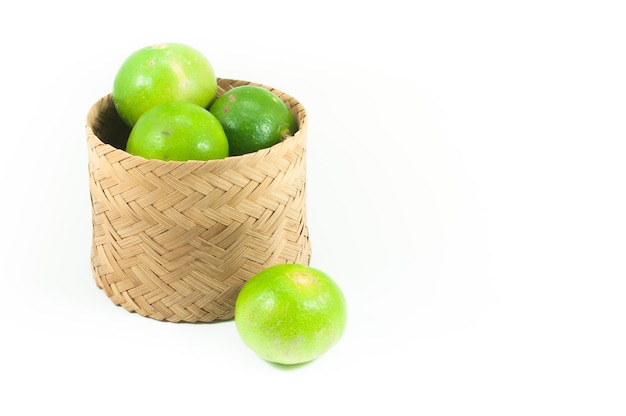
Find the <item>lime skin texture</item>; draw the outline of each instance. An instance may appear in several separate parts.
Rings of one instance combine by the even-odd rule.
[[[290,365],[307,363],[317,358],[326,352],[339,341],[345,331],[347,320],[347,309],[345,297],[337,284],[325,273],[309,266],[294,264],[279,264],[270,267],[251,278],[242,288],[237,298],[235,308],[235,321],[237,330],[244,343],[264,360],[277,364]]]
[[[209,109],[218,119],[223,126],[230,143],[230,155],[235,156],[255,152],[261,149],[270,147],[282,141],[289,135],[293,135],[297,130],[297,122],[286,104],[274,93],[264,88],[253,85],[240,85],[227,91],[213,102]]]
[[[114,79],[112,96],[115,107],[120,117],[129,127],[133,126],[144,112],[157,105],[171,101],[188,101],[206,108],[215,100],[217,93],[217,81],[213,67],[206,57],[196,49],[184,44],[176,43],[161,43],[142,48],[137,50],[127,57],[118,70]]]
[[[152,108],[142,115],[131,130],[126,147],[128,153],[148,159],[157,159],[165,161],[209,160],[222,159],[228,156],[228,141],[219,121],[206,109],[190,102],[182,101],[174,101],[162,104]]]

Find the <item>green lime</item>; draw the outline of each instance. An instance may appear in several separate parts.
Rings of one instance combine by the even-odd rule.
[[[347,319],[347,310],[345,298],[340,288],[327,274],[309,266],[294,264],[279,264],[268,268],[253,277],[242,287],[235,304],[235,321],[237,330],[244,343],[262,358],[270,362],[288,365],[304,363],[318,358],[338,342],[345,330]]]
[[[226,91],[223,95],[216,99],[209,109],[217,118],[222,125],[229,141],[231,157],[254,152],[274,145],[282,141],[286,136],[295,134],[297,127],[296,120],[285,103],[274,93],[264,88],[251,85],[241,85]]]
[[[205,56],[197,50],[187,45],[176,43],[162,43],[139,49],[126,58],[119,69],[114,80],[112,96],[117,111],[120,116],[131,128],[143,113],[156,105],[171,101],[189,101],[203,107],[208,107],[215,99],[217,92],[217,81],[213,68]]]
[[[149,159],[170,160],[176,161],[199,160],[222,159],[228,156],[228,141],[220,123],[207,109],[186,101],[172,101],[154,107],[144,113],[131,130],[126,147],[126,152]]]

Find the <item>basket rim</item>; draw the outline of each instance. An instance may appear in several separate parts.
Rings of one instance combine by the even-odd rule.
[[[139,156],[133,155],[120,148],[105,142],[98,137],[93,128],[98,116],[107,105],[113,105],[111,92],[103,96],[92,104],[87,114],[85,124],[88,140],[95,140],[95,146],[103,146],[108,147],[110,152],[121,152],[128,158],[159,163],[170,166],[181,166],[202,165],[211,164],[215,165],[236,163],[251,157],[262,157],[283,147],[289,145],[294,141],[301,141],[306,140],[307,123],[308,119],[306,110],[299,100],[292,96],[276,88],[267,85],[252,81],[217,77],[218,89],[218,97],[224,92],[231,88],[240,85],[255,85],[269,90],[278,95],[288,106],[290,110],[294,115],[298,124],[298,129],[293,136],[289,136],[284,140],[270,147],[259,150],[255,152],[234,156],[229,156],[223,159],[178,161],[170,160],[166,161],[157,159],[149,159]],[[224,89],[219,83],[227,83],[231,87]]]

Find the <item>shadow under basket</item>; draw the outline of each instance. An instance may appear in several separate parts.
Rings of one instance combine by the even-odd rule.
[[[209,322],[233,319],[236,297],[244,283],[268,266],[281,263],[309,264],[311,255],[305,208],[305,167],[307,118],[305,110],[296,99],[276,89],[247,81],[218,79],[218,96],[238,85],[252,84],[271,90],[287,104],[299,124],[297,133],[272,147],[248,154],[219,160],[182,162],[151,160],[131,155],[123,150],[130,130],[118,116],[110,94],[97,101],[89,111],[86,124],[93,223],[92,266],[96,283],[114,303],[132,312],[158,320],[174,322]]]

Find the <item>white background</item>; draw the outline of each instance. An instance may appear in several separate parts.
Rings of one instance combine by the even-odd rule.
[[[1,61],[0,261],[0,415],[364,414],[411,415],[626,415],[626,145],[626,14],[620,1],[536,1],[328,2],[265,1],[245,2],[128,2],[6,2],[0,7]],[[313,249],[312,265],[329,273],[342,288],[349,302],[349,323],[345,335],[331,351],[308,365],[285,370],[264,362],[241,342],[232,321],[207,325],[171,324],[148,319],[114,306],[92,279],[90,264],[91,223],[84,121],[91,104],[110,91],[117,66],[135,49],[162,41],[186,42],[205,53],[219,76],[269,84],[299,99],[309,113],[307,209]]]

